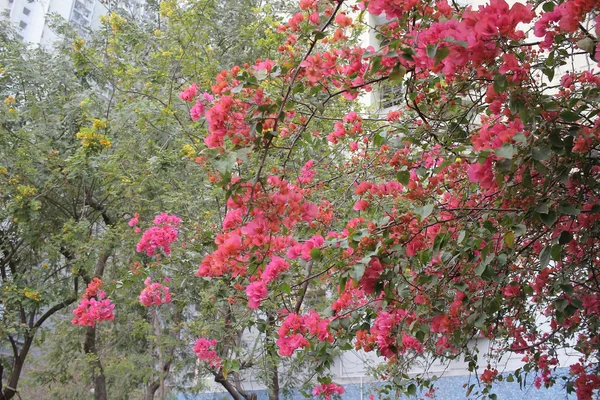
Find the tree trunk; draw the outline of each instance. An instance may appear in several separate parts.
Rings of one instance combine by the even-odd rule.
[[[26,335],[23,347],[22,347],[20,352],[15,356],[11,373],[9,378],[8,383],[0,394],[0,399],[4,400],[8,400],[12,399],[15,395],[17,391],[18,384],[24,363],[30,349],[31,345],[33,341],[33,336]]]
[[[160,381],[157,380],[153,382],[148,386],[145,397],[145,400],[154,400],[154,396],[157,390],[159,389],[160,385]]]
[[[93,368],[92,375],[94,387],[94,394],[95,400],[107,400],[106,380],[101,362],[96,347],[96,326],[92,327],[87,326],[86,331],[84,345],[84,353],[91,356],[93,360],[91,363]],[[108,259],[112,250],[110,246],[102,252],[95,267],[95,277],[102,278],[106,265]]]
[[[107,400],[106,381],[101,362],[97,353],[96,346],[96,327],[87,327],[86,332],[84,346],[84,353],[89,355],[94,358],[91,362],[93,370],[92,375],[94,386],[94,394],[95,400]]]

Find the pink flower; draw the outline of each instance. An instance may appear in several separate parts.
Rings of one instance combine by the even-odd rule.
[[[297,182],[300,184],[310,184],[317,172],[313,170],[314,164],[314,160],[309,160],[302,168],[300,172],[300,176],[298,177]]]
[[[510,297],[518,296],[520,293],[521,289],[519,285],[518,284],[512,285],[514,284],[510,284],[505,287],[502,291],[505,297],[509,298]]]
[[[423,344],[420,342],[414,337],[405,333],[404,333],[402,337],[402,344],[406,350],[411,349],[416,351],[416,352],[420,354],[424,352]]]
[[[99,278],[95,277],[88,285],[85,293],[83,294],[81,303],[78,306],[73,312],[74,318],[70,323],[77,325],[94,327],[96,323],[105,320],[113,320],[114,316],[113,312],[114,306],[109,299],[105,299],[106,293],[101,290],[103,283]]]
[[[204,116],[205,109],[205,105],[199,100],[197,100],[195,104],[190,110],[190,115],[192,120],[194,121],[198,121],[203,114]]]
[[[248,307],[255,309],[259,307],[262,300],[267,297],[268,293],[266,283],[263,281],[257,281],[250,284],[246,289],[246,294],[249,300],[248,303]]]
[[[83,299],[76,309],[72,312],[75,317],[70,323],[77,325],[94,327],[97,321],[98,322],[106,320],[110,321],[115,319],[112,311],[114,308],[114,304],[111,304],[110,299],[98,300],[94,298],[89,299]]]
[[[152,283],[149,276],[144,282],[146,286],[142,291],[139,297],[140,303],[147,307],[154,305],[159,305],[171,302],[171,294],[168,287],[164,286],[160,283]]]
[[[327,400],[331,400],[331,396],[338,394],[340,395],[344,393],[344,388],[334,383],[328,384],[322,384],[314,388],[312,393],[316,396],[323,396]]]
[[[137,225],[139,221],[139,213],[135,213],[133,219],[132,217],[128,223],[128,225],[131,227],[133,227]]]
[[[261,278],[266,284],[276,279],[278,275],[284,272],[290,268],[290,264],[281,257],[273,256],[271,260],[267,265],[264,271],[261,276]]]
[[[215,347],[217,343],[217,339],[210,340],[206,338],[198,338],[195,343],[193,351],[197,356],[200,360],[204,361],[214,368],[221,368],[221,360],[215,351]]]
[[[136,252],[144,252],[149,256],[153,256],[157,250],[162,249],[167,257],[171,252],[171,243],[177,240],[178,231],[175,228],[179,225],[181,221],[178,217],[170,215],[166,213],[162,213],[154,219],[154,226],[145,231],[142,236],[136,247]]]
[[[189,87],[180,92],[179,96],[181,100],[189,102],[192,102],[194,97],[197,95],[198,86],[194,83]]]
[[[353,210],[358,211],[362,211],[366,210],[369,205],[368,201],[362,199],[357,201],[356,201],[354,205]]]

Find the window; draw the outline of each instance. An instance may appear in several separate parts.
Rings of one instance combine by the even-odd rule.
[[[23,10],[23,14],[27,16],[30,14],[30,9],[29,9],[26,7],[24,7]]]
[[[25,29],[27,27],[27,23],[23,22],[25,21],[20,21],[19,26],[21,29]]]

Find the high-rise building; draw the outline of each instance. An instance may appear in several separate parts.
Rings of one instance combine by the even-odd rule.
[[[23,41],[40,45],[44,47],[50,46],[58,37],[50,26],[51,16],[56,15],[61,16],[82,34],[96,28],[100,25],[100,16],[107,13],[107,8],[101,1],[97,0],[0,0],[0,20],[10,21]]]

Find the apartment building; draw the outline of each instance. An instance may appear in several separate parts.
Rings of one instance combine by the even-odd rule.
[[[49,47],[58,37],[51,27],[51,16],[56,15],[62,17],[72,25],[80,34],[85,35],[89,30],[93,30],[100,26],[100,16],[108,12],[106,7],[100,0],[0,0],[0,20],[7,21],[13,25],[21,39],[25,42],[41,45],[43,47]]]

